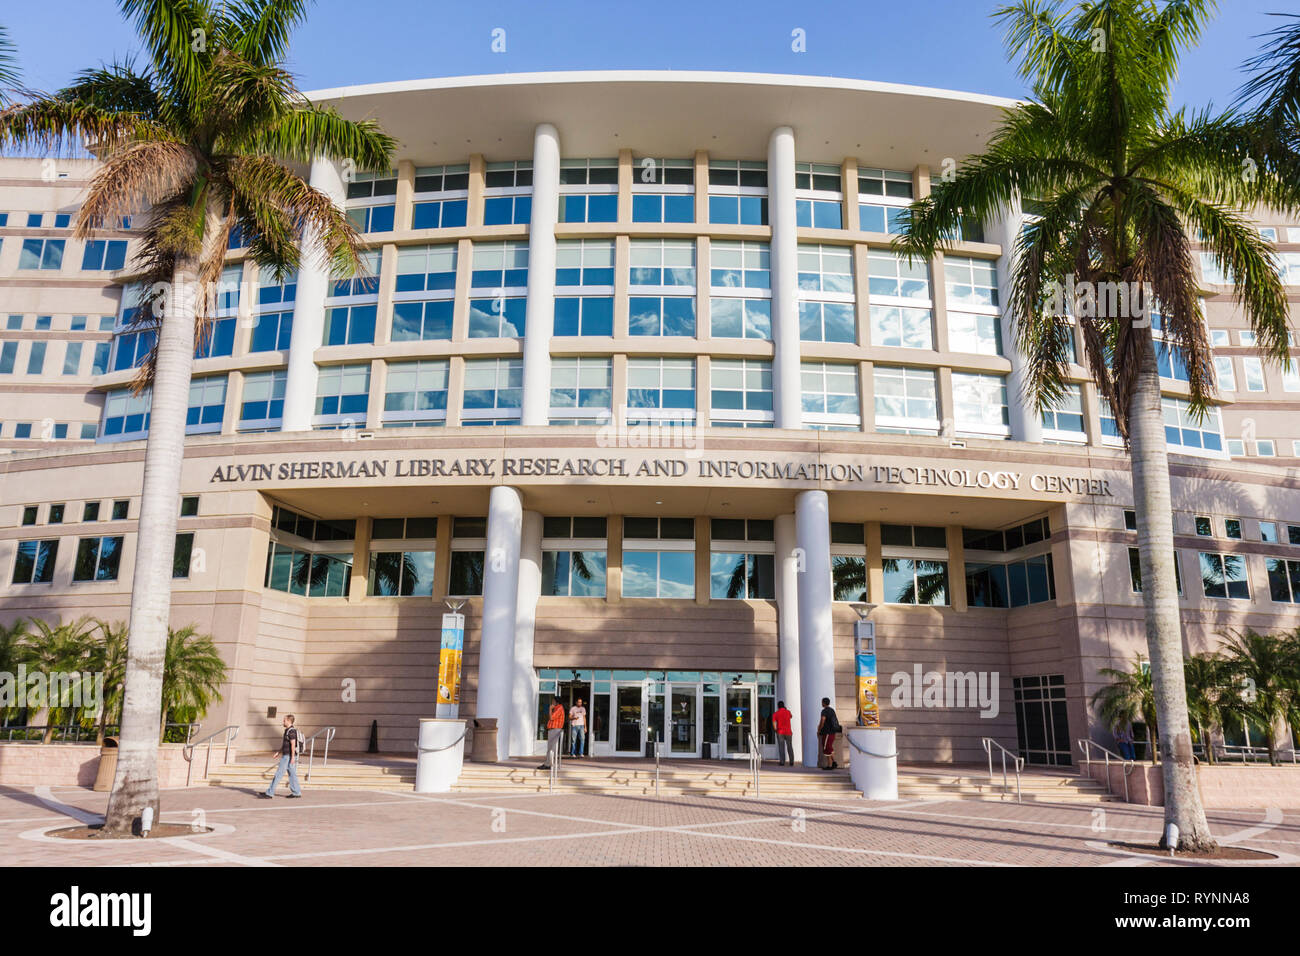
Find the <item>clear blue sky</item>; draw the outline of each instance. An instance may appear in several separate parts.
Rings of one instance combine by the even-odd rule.
[[[697,69],[829,75],[940,87],[1007,96],[1019,96],[1024,89],[1005,59],[999,27],[988,17],[995,0],[724,0],[473,0],[467,3],[436,0],[317,0],[309,22],[294,38],[291,63],[303,89],[447,75],[614,68]],[[113,0],[47,0],[7,4],[0,17],[15,39],[27,86],[50,91],[66,83],[78,69],[129,54],[136,45]],[[1267,13],[1300,11],[1300,0],[1219,0],[1220,11],[1199,48],[1188,54],[1176,96],[1178,103],[1226,105],[1241,80],[1240,65],[1258,46],[1258,36],[1279,21]],[[807,53],[791,52],[791,32],[799,27],[807,34]],[[505,30],[505,53],[492,52],[492,32]]]

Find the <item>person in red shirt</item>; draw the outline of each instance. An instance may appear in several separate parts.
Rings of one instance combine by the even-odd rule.
[[[553,697],[548,714],[547,727],[547,761],[537,769],[548,769],[559,761],[566,716],[565,708],[558,697]]]
[[[785,706],[784,701],[778,701],[778,709],[772,714],[772,720],[777,738],[780,766],[784,766],[788,755],[790,765],[794,766],[795,761],[792,744],[793,735],[792,726],[792,714]]]

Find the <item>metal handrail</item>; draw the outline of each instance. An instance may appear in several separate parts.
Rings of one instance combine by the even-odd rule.
[[[1268,759],[1269,752],[1267,747],[1254,745],[1231,745],[1225,744],[1220,748],[1223,752],[1225,761],[1235,753],[1240,754],[1243,765],[1246,764],[1248,755],[1252,760],[1259,758]],[[1298,764],[1297,751],[1293,747],[1290,751],[1290,756],[1292,764]],[[1275,752],[1280,758],[1284,758],[1287,753],[1278,747]]]
[[[1135,760],[1127,758],[1108,749],[1089,738],[1079,738],[1076,743],[1082,751],[1084,765],[1089,768],[1090,777],[1091,749],[1095,748],[1101,751],[1104,756],[1106,779],[1106,786],[1108,794],[1113,793],[1110,779],[1109,766],[1110,758],[1113,757],[1122,764],[1125,793],[1125,803],[1130,802],[1128,779],[1136,764]]]
[[[239,725],[229,725],[199,740],[190,742],[183,746],[182,754],[188,765],[187,770],[187,787],[191,784],[194,751],[197,747],[206,745],[204,778],[206,779],[209,771],[212,742],[218,736],[225,734],[225,762],[229,763],[230,742],[236,738],[239,730]]]
[[[1021,772],[1024,766],[1024,759],[1010,751],[995,740],[987,737],[982,738],[982,744],[988,756],[989,779],[993,781],[992,747],[997,747],[1001,752],[1003,783],[1003,798],[1009,791],[1007,772],[1007,756],[1012,757],[1016,783],[1016,794],[1018,803],[1022,802],[1021,789]]]
[[[750,747],[749,761],[753,781],[754,793],[756,797],[760,796],[761,754],[757,740],[752,731],[747,731]]]
[[[654,743],[655,769],[655,795],[659,796],[660,772],[660,742],[656,739]]]
[[[314,751],[315,741],[321,734],[325,734],[323,762],[323,767],[327,767],[329,745],[336,733],[336,727],[328,726],[321,729],[303,741],[304,745],[309,745],[309,761],[305,779],[310,780],[314,757]]]

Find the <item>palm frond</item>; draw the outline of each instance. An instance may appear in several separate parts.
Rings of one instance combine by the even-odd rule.
[[[163,88],[174,90],[179,100],[188,100],[198,94],[202,84],[204,62],[218,40],[208,0],[118,0],[119,8],[128,19],[133,21],[150,57],[153,69],[159,75]]]
[[[21,80],[21,75],[19,70],[15,45],[10,37],[6,27],[0,24],[0,107],[8,101],[7,89],[17,88]]]

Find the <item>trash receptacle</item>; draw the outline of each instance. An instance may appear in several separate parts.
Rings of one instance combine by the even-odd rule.
[[[866,800],[898,800],[896,728],[868,728],[854,727],[847,729],[850,757],[850,775],[854,788],[861,791]]]
[[[472,722],[474,730],[472,741],[471,762],[497,762],[498,758],[497,744],[498,732],[498,718],[474,718]]]
[[[420,722],[417,750],[415,793],[448,792],[461,774],[464,751],[465,720],[422,718]]]
[[[100,758],[95,781],[92,788],[94,792],[111,792],[118,758],[119,738],[113,736],[105,737],[104,744],[100,750]]]

